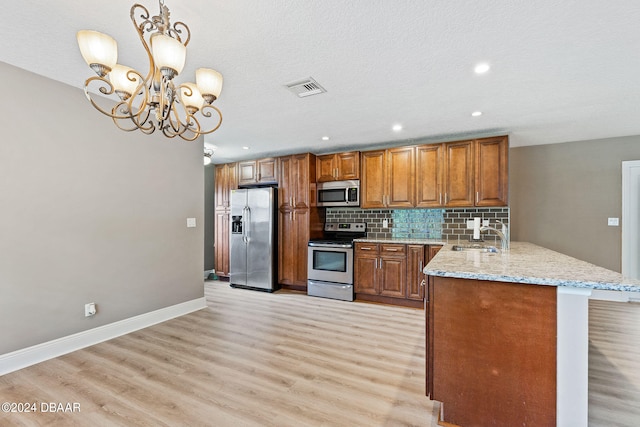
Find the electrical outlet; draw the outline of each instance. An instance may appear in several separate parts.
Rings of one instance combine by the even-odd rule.
[[[88,303],[86,304],[85,305],[85,317],[90,317],[96,314],[96,307],[95,303]]]
[[[619,226],[619,218],[611,217],[609,218],[608,219],[608,226]]]
[[[386,219],[384,219],[382,223],[382,228],[388,228],[388,220]]]
[[[190,228],[195,228],[196,226],[196,218],[187,218],[187,227]]]
[[[469,229],[474,229],[474,221],[472,220],[467,220],[466,228]]]

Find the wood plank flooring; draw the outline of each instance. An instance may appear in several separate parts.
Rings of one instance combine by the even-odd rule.
[[[608,427],[640,427],[640,304],[591,300],[589,309],[589,426]]]
[[[272,294],[230,288],[227,283],[209,281],[204,284],[209,308],[0,377],[0,402],[36,402],[38,413],[0,413],[0,426],[397,426],[436,426],[439,405],[424,396],[424,320],[422,310],[363,303],[353,303],[308,297],[300,293],[282,291]],[[640,426],[640,305],[591,301],[590,312],[589,426]],[[42,412],[42,402],[80,404],[80,412]]]
[[[209,308],[0,377],[0,402],[37,402],[38,413],[0,413],[0,425],[5,426],[120,426],[436,426],[439,405],[424,396],[424,314],[422,310],[373,304],[345,302],[311,297],[295,292],[280,291],[273,294],[230,288],[227,283],[209,281],[204,284]],[[80,413],[41,413],[41,402],[80,403]]]

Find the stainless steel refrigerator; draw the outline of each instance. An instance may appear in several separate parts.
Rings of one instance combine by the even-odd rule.
[[[235,287],[241,287],[272,292],[275,288],[276,272],[276,255],[274,246],[275,238],[275,188],[263,188],[240,189],[231,191],[230,254],[230,286]]]

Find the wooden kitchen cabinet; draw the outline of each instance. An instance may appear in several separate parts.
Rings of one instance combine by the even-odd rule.
[[[426,264],[425,260],[426,260],[425,254],[428,250],[429,246],[421,245],[407,245],[407,293],[406,298],[414,300],[423,301],[425,282],[424,283],[425,275],[421,272]]]
[[[324,221],[324,211],[316,207],[314,201],[316,170],[316,157],[312,154],[307,153],[281,157],[278,160],[279,165],[278,210],[278,281],[283,287],[299,290],[306,290],[307,284],[307,265],[308,241],[312,238],[320,238]]]
[[[476,193],[475,206],[508,206],[508,140],[506,136],[480,139],[475,141],[475,189]]]
[[[431,399],[441,401],[443,425],[476,426],[498,425],[503,426],[529,425],[534,426],[556,426],[556,352],[557,310],[556,291],[555,287],[429,276],[428,308],[425,313],[427,332],[426,336],[427,356],[426,372],[427,392]]]
[[[215,192],[214,196],[215,214],[214,227],[215,231],[214,242],[214,249],[215,271],[216,275],[224,278],[229,276],[230,272],[229,255],[230,247],[229,240],[230,198],[231,190],[237,189],[237,172],[236,163],[228,164],[216,165],[215,170]]]
[[[444,149],[442,144],[431,144],[427,145],[418,146],[416,150],[416,207],[424,208],[442,207],[443,187],[443,153]]]
[[[238,164],[238,185],[242,186],[246,185],[267,184],[274,184],[278,183],[277,159],[273,158],[263,158],[265,159],[252,160],[240,162]]]
[[[474,184],[475,180],[474,169],[474,149],[473,140],[461,141],[444,143],[444,186],[445,188],[444,201],[444,207],[457,207],[474,206]]]
[[[360,152],[343,152],[317,156],[317,182],[324,182],[344,180],[357,180],[360,176]]]
[[[361,208],[402,208],[475,207],[508,206],[508,136],[500,136],[487,138],[403,147],[361,153]]]
[[[408,298],[408,278],[409,274],[408,265],[411,261],[411,252],[408,256],[407,245],[403,244],[379,243],[356,242],[354,258],[354,288],[356,299],[399,305],[410,306],[418,308],[422,307],[422,298]],[[424,245],[419,245],[422,249],[424,254]]]
[[[415,146],[409,146],[361,153],[362,170],[361,177],[361,208],[406,208],[415,206]]]

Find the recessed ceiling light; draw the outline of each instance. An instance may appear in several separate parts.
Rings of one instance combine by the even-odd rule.
[[[242,149],[247,150],[250,148],[247,146],[243,146]]]
[[[475,66],[474,70],[476,74],[483,74],[490,70],[490,65],[487,63],[480,63]]]
[[[397,124],[393,125],[392,129],[393,131],[398,132],[402,130],[403,128],[401,124]]]
[[[473,117],[477,117],[482,115],[483,113],[480,111],[474,111],[476,112],[472,112],[471,114]]]
[[[324,141],[328,141],[330,138],[327,136],[323,136],[322,139]]]

